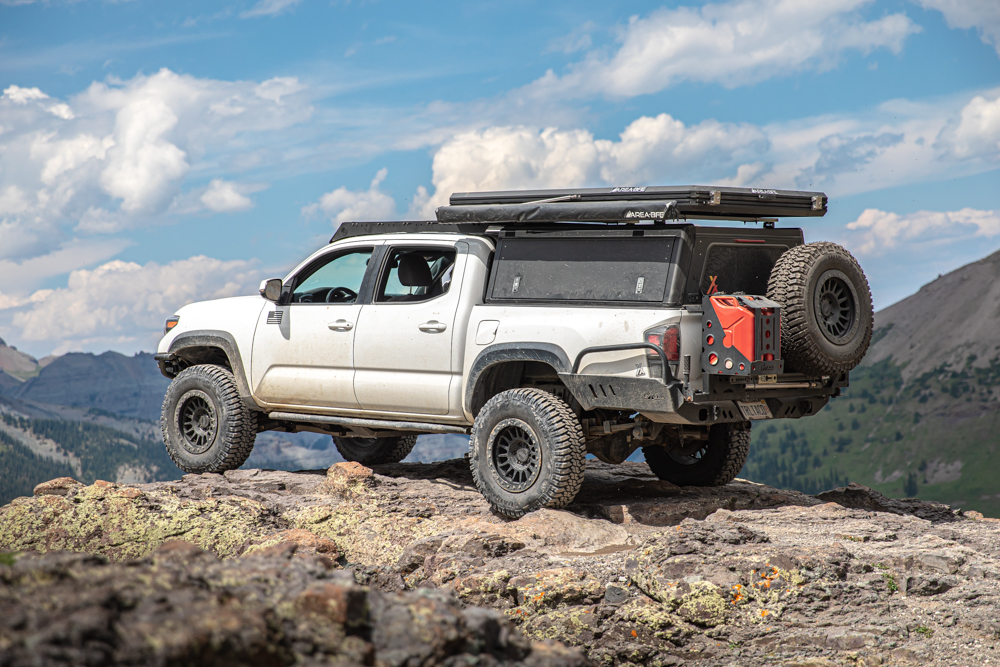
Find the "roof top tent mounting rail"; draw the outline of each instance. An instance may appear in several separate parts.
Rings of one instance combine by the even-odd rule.
[[[479,222],[635,222],[684,218],[742,220],[782,217],[821,217],[827,212],[827,198],[824,193],[767,189],[706,186],[652,186],[559,190],[535,190],[463,193],[452,193],[449,205],[437,209],[437,221],[444,223]]]

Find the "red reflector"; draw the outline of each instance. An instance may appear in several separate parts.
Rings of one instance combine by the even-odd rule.
[[[649,333],[646,337],[646,342],[652,344],[662,348],[662,335],[658,333]],[[657,356],[660,354],[654,350],[647,349],[648,354],[653,356]]]
[[[662,345],[668,361],[679,361],[679,327],[673,326],[667,328],[663,334],[663,340]]]

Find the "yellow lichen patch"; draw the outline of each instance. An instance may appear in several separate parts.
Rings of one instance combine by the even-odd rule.
[[[343,503],[335,507],[314,507],[292,512],[286,516],[296,528],[303,528],[335,542],[349,562],[371,565],[392,566],[397,562],[406,545],[415,540],[442,532],[448,528],[435,520],[406,516],[381,503],[374,491],[363,503]]]
[[[731,592],[731,604],[745,608],[745,617],[753,623],[769,622],[780,617],[785,608],[788,599],[799,596],[801,587],[807,582],[798,570],[783,570],[768,564],[764,569],[750,571],[744,578],[748,584],[734,586]]]
[[[530,638],[542,641],[549,640],[557,640],[570,645],[579,645],[592,639],[594,630],[599,626],[599,620],[591,607],[576,606],[534,615],[527,615],[521,630]]]
[[[181,500],[169,493],[135,494],[136,489],[103,482],[82,489],[71,499],[54,495],[42,495],[0,508],[0,549],[49,551],[58,549],[101,554],[118,561],[146,556],[169,538],[182,538],[222,558],[238,556],[251,541],[275,530],[274,517],[264,505],[252,500],[234,497],[219,499]]]

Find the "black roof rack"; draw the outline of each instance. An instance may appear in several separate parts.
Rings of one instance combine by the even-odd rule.
[[[546,222],[630,222],[657,221],[685,218],[702,219],[754,220],[779,217],[821,217],[827,212],[827,198],[824,193],[767,189],[706,186],[650,186],[556,190],[533,190],[453,193],[448,206],[439,207],[435,213],[439,223]]]

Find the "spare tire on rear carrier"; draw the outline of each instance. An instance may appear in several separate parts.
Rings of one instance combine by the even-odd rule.
[[[860,363],[868,349],[873,329],[873,306],[868,282],[858,262],[846,249],[834,243],[819,242],[793,247],[781,255],[770,273],[767,297],[781,304],[781,346],[786,372],[798,372],[811,376],[830,376],[848,372]]]

